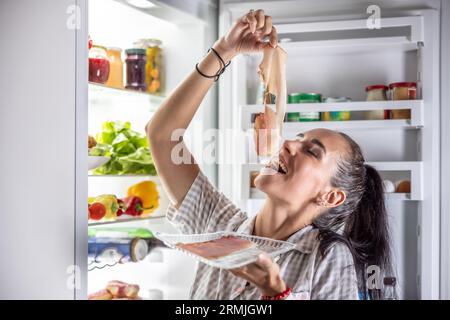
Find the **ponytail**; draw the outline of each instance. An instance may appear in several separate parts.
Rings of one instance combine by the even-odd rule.
[[[391,272],[390,267],[390,246],[388,220],[384,199],[384,190],[381,177],[377,171],[370,165],[364,165],[365,177],[365,189],[356,212],[350,216],[345,229],[345,233],[350,243],[354,249],[354,257],[356,264],[363,268],[359,270],[360,276],[364,281],[362,284],[363,294],[367,291],[366,285],[367,271],[367,267],[373,265],[378,266],[385,274]],[[369,290],[369,294],[372,299],[381,299],[381,294],[380,290]]]
[[[321,215],[314,221],[314,225],[319,229],[319,235],[321,239],[320,249],[323,255],[336,242],[343,242],[349,247],[354,259],[360,293],[366,299],[369,294],[369,299],[383,299],[381,290],[367,288],[367,269],[370,265],[379,267],[381,272],[380,276],[391,275],[390,246],[388,219],[384,199],[384,192],[382,180],[376,169],[366,163],[359,146],[346,134],[340,133],[350,146],[349,155],[340,159],[337,164],[337,172],[331,180],[333,186],[339,188],[346,193],[346,200],[340,206],[333,208]]]

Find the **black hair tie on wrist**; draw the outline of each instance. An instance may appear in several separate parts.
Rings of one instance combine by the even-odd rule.
[[[211,48],[206,52],[208,53],[211,51],[217,56],[220,62],[221,67],[218,72],[214,75],[207,75],[200,71],[199,66],[198,68],[199,63],[197,63],[195,67],[196,67],[197,72],[202,76],[209,79],[214,79],[214,80],[216,83],[219,79],[221,74],[223,74],[227,67],[230,65],[231,61],[230,61],[227,63],[225,63],[221,56],[219,54],[215,49]]]
[[[211,51],[217,56],[221,63],[223,69],[227,69],[225,68],[228,67],[231,62],[231,60],[227,63],[225,63],[221,56],[219,54],[215,49],[211,47],[208,51],[208,52]]]

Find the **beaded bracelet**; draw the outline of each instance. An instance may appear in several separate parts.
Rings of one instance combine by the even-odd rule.
[[[264,295],[261,297],[261,300],[283,300],[285,299],[291,294],[292,290],[291,288],[287,288],[286,290],[281,293],[274,296],[270,296]]]

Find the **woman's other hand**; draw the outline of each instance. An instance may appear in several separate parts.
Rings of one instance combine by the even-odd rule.
[[[239,268],[230,270],[231,273],[252,283],[261,291],[262,295],[271,296],[275,296],[283,292],[287,289],[286,285],[279,273],[279,266],[274,262],[265,254],[261,254],[256,262]]]
[[[260,51],[269,46],[274,48],[278,45],[278,40],[276,30],[272,24],[272,16],[266,16],[263,10],[259,10],[255,11],[251,10],[251,11],[236,21],[235,23],[228,33],[223,37],[219,39],[214,48],[230,59],[240,53],[248,53]],[[263,41],[268,37],[268,42]]]

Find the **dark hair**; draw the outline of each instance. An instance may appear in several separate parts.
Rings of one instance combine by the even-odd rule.
[[[365,299],[382,299],[382,291],[377,289],[367,289],[367,267],[372,265],[379,266],[382,276],[392,276],[392,270],[390,254],[390,244],[388,218],[385,206],[382,180],[376,169],[366,164],[361,150],[357,143],[347,135],[343,133],[339,133],[346,141],[349,146],[349,153],[338,160],[337,171],[331,181],[332,186],[339,188],[346,193],[346,199],[341,205],[331,209],[321,215],[314,221],[314,225],[319,229],[319,236],[321,240],[319,249],[324,255],[330,247],[337,242],[342,242],[346,244],[352,253],[358,278],[358,284],[360,292]]]

